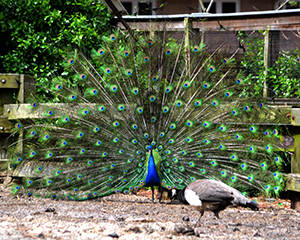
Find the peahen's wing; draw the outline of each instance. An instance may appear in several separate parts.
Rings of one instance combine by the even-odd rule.
[[[144,186],[147,173],[148,148],[152,148],[156,166],[161,180],[161,185],[167,188],[181,188],[198,178],[217,178],[231,185],[247,185],[260,189],[279,191],[282,181],[282,177],[278,170],[282,160],[276,152],[281,150],[278,128],[262,128],[259,124],[263,118],[277,115],[276,109],[269,108],[266,100],[256,99],[245,94],[242,75],[236,70],[235,51],[224,58],[220,54],[223,44],[211,53],[201,41],[187,49],[183,41],[169,38],[164,34],[162,39],[152,40],[140,37],[138,41],[117,31],[108,38],[104,37],[104,44],[92,53],[92,60],[88,60],[80,51],[65,56],[66,67],[74,71],[76,76],[71,80],[78,85],[71,87],[61,78],[55,78],[52,87],[39,86],[59,97],[61,104],[42,104],[34,101],[28,111],[41,111],[44,119],[30,125],[22,126],[19,122],[17,133],[22,130],[24,138],[10,147],[17,148],[17,143],[22,143],[24,149],[13,157],[16,169],[23,178],[22,185],[14,185],[14,192],[24,191],[29,195],[35,194],[39,196],[62,197],[69,199],[84,199],[111,194],[117,192],[127,192]]]
[[[186,194],[185,196],[187,200],[189,200],[188,196],[186,195],[191,194],[191,195],[196,194],[201,201],[208,202],[213,202],[230,201],[234,199],[233,194],[233,192],[229,187],[225,185],[225,187],[217,183],[219,183],[220,182],[204,179],[200,180],[190,183],[185,190]]]

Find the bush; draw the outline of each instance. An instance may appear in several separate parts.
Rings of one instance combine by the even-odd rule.
[[[272,86],[275,92],[277,97],[292,98],[296,98],[300,97],[300,58],[300,50],[294,50],[296,51],[281,52],[277,61],[273,68],[271,68],[269,73],[270,77],[270,81],[272,82]]]
[[[293,98],[300,97],[300,67],[299,63],[300,59],[300,50],[288,51],[282,51],[279,53],[279,57],[275,64],[267,68],[267,75],[265,75],[264,58],[264,37],[265,31],[259,31],[259,35],[251,38],[243,32],[238,33],[241,40],[245,45],[246,52],[241,62],[241,66],[245,73],[245,82],[251,84],[251,91],[248,90],[249,95],[262,95],[263,91],[263,84],[265,80],[269,89],[272,93],[271,96],[275,95],[276,97]]]

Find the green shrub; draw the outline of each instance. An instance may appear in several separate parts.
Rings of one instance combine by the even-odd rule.
[[[299,65],[300,57],[300,51],[297,49],[293,51],[281,51],[277,60],[273,66],[268,67],[267,71],[267,75],[265,75],[264,58],[264,37],[265,31],[259,31],[259,35],[251,38],[242,31],[239,36],[246,50],[241,62],[241,66],[245,73],[245,82],[251,84],[251,92],[249,88],[248,91],[249,95],[262,95],[264,81],[266,81],[268,87],[271,92],[271,96],[290,98],[295,98],[300,97],[300,63]]]

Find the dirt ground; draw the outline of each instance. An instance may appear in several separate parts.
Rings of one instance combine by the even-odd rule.
[[[136,195],[114,195],[90,201],[55,201],[51,199],[25,198],[12,198],[8,190],[4,186],[0,186],[0,219],[0,239],[129,239],[200,239],[221,239],[300,239],[300,213],[290,209],[290,202],[276,199],[267,201],[261,198],[257,200],[261,207],[260,211],[255,212],[244,208],[228,208],[219,214],[222,221],[221,226],[211,212],[206,212],[201,220],[200,224],[195,228],[195,223],[199,216],[199,212],[187,205],[182,205],[166,198],[162,203],[152,203],[150,197],[150,191],[143,191]]]

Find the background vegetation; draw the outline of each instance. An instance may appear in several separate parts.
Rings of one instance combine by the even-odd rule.
[[[60,75],[63,71],[63,66],[60,52],[72,47],[72,48],[79,47],[89,52],[92,48],[98,48],[102,41],[102,36],[110,33],[111,27],[110,22],[112,18],[103,3],[96,0],[0,0],[0,29],[1,33],[0,42],[0,73],[16,73],[32,75],[37,78],[37,84],[48,85],[51,80],[51,76]],[[246,47],[245,55],[241,62],[242,69],[245,73],[246,81],[251,82],[251,91],[248,92],[262,95],[262,89],[263,83],[266,79],[268,85],[277,97],[300,97],[300,53],[298,49],[292,52],[281,52],[277,61],[274,65],[269,67],[267,77],[264,72],[263,53],[264,42],[263,37],[264,32],[262,30],[259,37],[250,38],[245,34],[240,34],[242,41]],[[42,99],[44,95],[48,95],[38,87],[38,94]],[[74,81],[73,85],[77,85]]]
[[[297,48],[293,51],[281,51],[279,54],[278,59],[273,65],[268,67],[267,71],[267,75],[265,75],[264,58],[264,37],[265,31],[259,31],[259,35],[250,38],[247,34],[240,32],[240,36],[242,43],[246,45],[246,50],[241,62],[241,66],[245,73],[246,78],[245,81],[251,83],[251,94],[261,95],[263,91],[262,87],[264,81],[267,81],[267,85],[270,91],[272,96],[287,98],[296,98],[300,97],[300,52]]]

